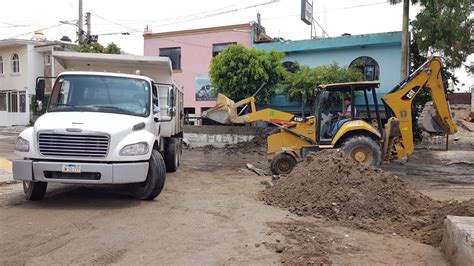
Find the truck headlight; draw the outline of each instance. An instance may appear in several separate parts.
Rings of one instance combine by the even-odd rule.
[[[15,150],[17,151],[24,152],[28,152],[29,150],[29,142],[26,140],[20,137],[18,137],[16,141]]]
[[[139,143],[127,145],[120,150],[120,155],[122,156],[126,156],[143,155],[148,153],[149,147],[147,143],[145,142],[141,142]]]

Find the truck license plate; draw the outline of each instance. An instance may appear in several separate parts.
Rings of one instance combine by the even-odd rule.
[[[77,164],[63,164],[62,167],[62,172],[65,173],[81,173],[81,165]]]

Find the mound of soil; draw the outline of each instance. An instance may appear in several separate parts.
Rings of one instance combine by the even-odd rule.
[[[412,238],[418,241],[433,245],[439,245],[442,235],[443,221],[447,214],[458,215],[474,215],[473,202],[459,202],[446,203],[438,202],[409,188],[407,184],[397,176],[379,169],[362,166],[351,160],[338,150],[324,150],[307,157],[307,160],[299,164],[288,177],[282,179],[272,187],[262,192],[263,199],[267,204],[281,207],[299,215],[308,216],[323,217],[342,225],[354,227],[380,233],[394,233]]]
[[[237,155],[239,156],[243,154],[252,154],[265,155],[267,146],[266,136],[264,134],[258,135],[248,141],[241,142],[234,144],[227,144],[221,148],[215,147],[211,145],[206,145],[195,149],[200,150],[205,154],[214,153],[229,155]]]
[[[252,153],[256,153],[260,155],[262,155],[266,154],[266,150],[267,144],[266,136],[262,135],[258,135],[248,141],[242,142],[241,142],[234,144],[227,144],[223,149],[225,150],[226,154],[233,154],[237,153],[241,154]]]

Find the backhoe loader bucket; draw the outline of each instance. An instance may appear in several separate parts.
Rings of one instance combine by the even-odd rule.
[[[443,127],[438,114],[437,113],[435,107],[433,106],[433,102],[430,101],[425,104],[421,114],[418,119],[418,126],[423,130],[429,133],[435,134],[448,133]]]
[[[231,119],[232,116],[236,116],[235,111],[234,113],[232,106],[236,103],[224,95],[219,93],[217,98],[216,105],[216,106],[209,109],[203,112],[202,117],[208,118],[214,121],[218,122],[222,124],[232,124]]]

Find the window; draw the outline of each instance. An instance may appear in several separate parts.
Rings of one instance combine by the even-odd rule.
[[[377,61],[370,57],[366,56],[362,56],[357,58],[350,63],[350,67],[353,68],[358,69],[364,76],[364,80],[369,81],[378,80],[379,78],[379,66],[377,62]]]
[[[8,112],[18,112],[18,103],[17,92],[11,92],[10,94],[9,101],[9,105],[8,103],[9,108]]]
[[[12,55],[12,72],[15,73],[19,73],[20,71],[20,65],[18,53],[17,55],[16,53]]]
[[[1,55],[0,58],[0,74],[3,74],[4,73],[3,64],[3,59]]]
[[[193,120],[195,112],[195,108],[193,108],[187,107],[189,108],[184,108],[185,118],[184,117],[185,121],[184,123],[187,125],[194,125],[196,121]],[[191,121],[192,120],[194,121]]]
[[[149,84],[146,80],[107,76],[101,76],[63,75],[59,81],[55,83],[50,99],[48,112],[63,111],[103,112],[112,113],[123,114],[146,117],[150,112],[150,89]]]
[[[294,61],[287,61],[283,62],[283,65],[289,72],[294,73],[298,71],[299,70],[299,66],[297,62],[296,61],[292,62]]]
[[[5,92],[0,92],[0,111],[6,111],[7,109],[7,93]]]
[[[159,51],[159,55],[161,56],[169,57],[172,63],[172,69],[175,70],[181,70],[181,48],[179,47],[176,47],[172,48],[160,48]]]
[[[19,108],[19,112],[26,112],[26,94],[25,92],[21,92],[19,95],[19,102],[20,100]]]
[[[238,43],[235,42],[229,42],[231,43],[227,43],[213,44],[213,48],[212,55],[214,57],[221,53],[226,48],[230,45],[234,45]]]

